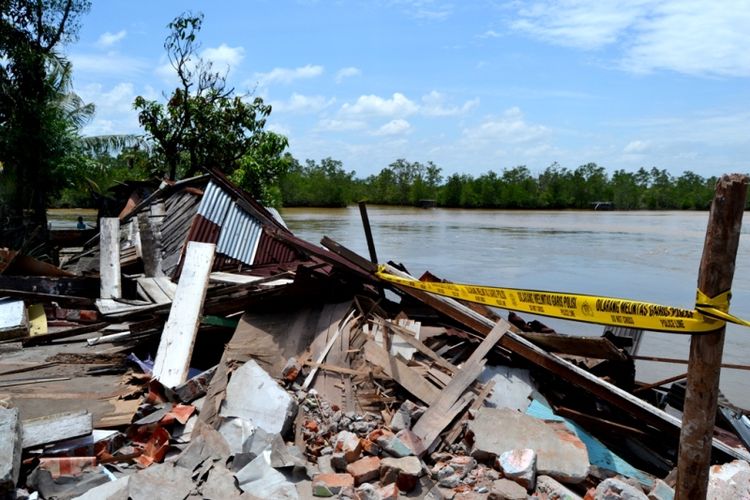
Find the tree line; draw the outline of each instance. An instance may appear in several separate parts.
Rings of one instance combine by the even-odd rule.
[[[361,200],[376,204],[414,206],[430,205],[455,208],[550,209],[587,209],[597,202],[610,202],[616,209],[627,210],[643,209],[660,210],[670,209],[693,210],[707,210],[712,200],[717,177],[705,178],[689,170],[676,177],[665,170],[654,167],[630,172],[620,169],[609,175],[605,168],[594,163],[588,163],[571,170],[554,163],[535,177],[525,165],[504,169],[500,172],[490,171],[477,177],[455,173],[444,177],[440,168],[432,162],[422,163],[400,159],[383,168],[378,174],[356,179],[354,171],[346,171],[340,161],[329,158],[320,161],[308,160],[303,164],[289,157],[289,167],[279,180],[280,195],[284,206],[342,207]]]

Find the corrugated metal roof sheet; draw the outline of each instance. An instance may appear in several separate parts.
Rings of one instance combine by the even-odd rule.
[[[233,202],[229,208],[226,215],[217,244],[217,252],[222,253],[229,257],[233,258],[249,265],[253,264],[253,260],[262,231],[262,227],[259,221],[240,208]]]
[[[210,221],[221,226],[222,226],[228,210],[233,203],[232,199],[228,194],[212,181],[210,181],[206,188],[198,210],[198,213]]]

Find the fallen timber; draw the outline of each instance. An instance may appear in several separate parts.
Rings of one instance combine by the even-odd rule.
[[[327,237],[318,245],[297,238],[275,216],[217,172],[161,187],[131,210],[99,225],[106,230],[60,269],[32,277],[17,274],[37,265],[16,257],[0,276],[8,288],[9,311],[42,310],[43,321],[28,312],[14,327],[13,337],[0,344],[0,434],[0,495],[20,497],[34,491],[41,498],[151,498],[155,492],[167,498],[301,498],[333,496],[344,498],[396,498],[400,493],[419,498],[604,498],[614,490],[634,498],[667,498],[675,492],[680,419],[666,397],[670,380],[651,386],[635,381],[634,358],[616,336],[584,338],[559,334],[542,324],[379,279],[375,242],[368,236],[369,260]],[[742,410],[722,401],[710,443],[712,464],[706,496],[750,495],[746,418]],[[413,279],[404,267],[388,263],[387,273]],[[421,280],[440,281],[427,272]]]

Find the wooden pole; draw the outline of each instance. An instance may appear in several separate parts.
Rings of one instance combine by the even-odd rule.
[[[376,265],[378,264],[378,260],[375,248],[370,225],[366,206],[366,202],[362,201],[358,203],[359,207],[361,216],[366,238],[368,248],[370,256],[371,262]]]
[[[686,394],[679,448],[676,500],[706,499],[711,449],[716,414],[725,326],[715,331],[691,336]],[[717,183],[715,195],[710,211],[703,253],[700,264],[697,288],[709,297],[714,297],[731,289],[743,213],[746,201],[748,178],[738,174],[724,175]]]

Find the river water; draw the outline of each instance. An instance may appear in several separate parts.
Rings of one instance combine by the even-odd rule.
[[[656,212],[532,211],[423,209],[370,206],[368,211],[379,261],[400,261],[416,277],[426,270],[449,281],[516,288],[546,290],[618,297],[688,308],[694,305],[697,277],[708,217],[708,212]],[[342,209],[284,209],[282,214],[290,229],[298,236],[317,244],[324,234],[364,256],[368,254],[358,206]],[[746,319],[750,318],[750,219],[742,232],[735,271],[731,312]],[[647,332],[641,343],[639,355],[688,359],[689,337],[682,335]],[[724,363],[750,364],[750,329],[729,324],[725,342]],[[749,371],[722,369],[721,388],[730,401],[750,409]],[[638,361],[637,380],[651,382],[686,372],[687,365]],[[602,326],[544,318],[537,318],[563,334],[601,335]]]

